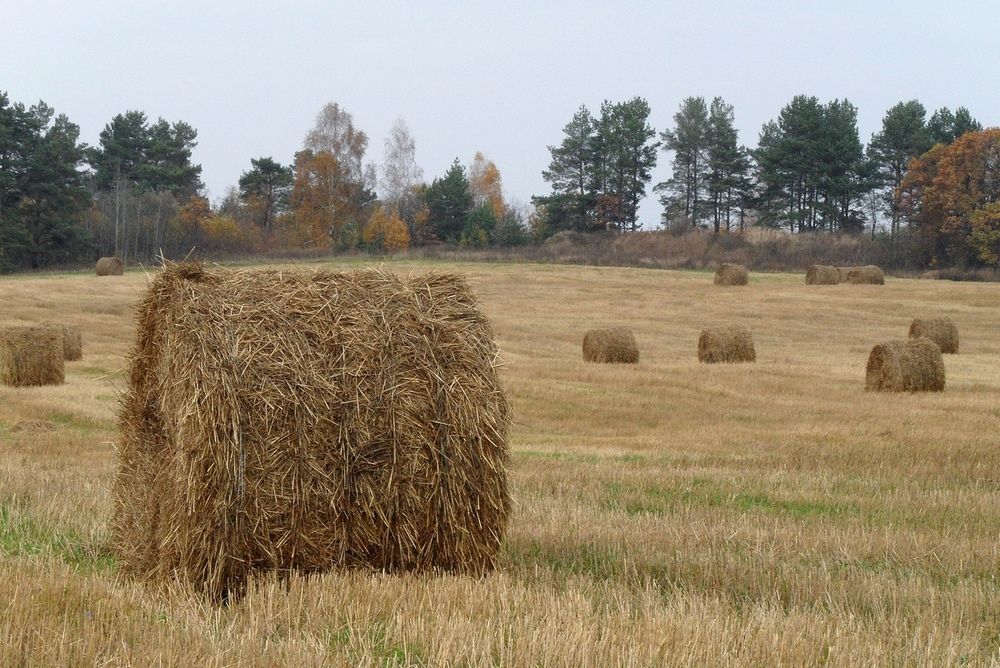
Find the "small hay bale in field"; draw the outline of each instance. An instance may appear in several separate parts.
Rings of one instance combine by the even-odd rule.
[[[729,326],[725,327],[708,328],[702,331],[698,342],[698,357],[700,362],[709,363],[732,362],[756,362],[755,348],[750,330],[744,326]]]
[[[947,317],[938,317],[936,318],[917,318],[912,321],[908,334],[910,339],[927,338],[937,344],[943,354],[957,354],[959,350],[959,336],[957,328],[953,321]]]
[[[934,391],[943,391],[945,384],[945,371],[941,351],[933,341],[924,338],[899,341],[892,341],[876,345],[872,350],[868,360],[866,372],[866,390],[899,392]]]
[[[218,602],[240,596],[250,575],[260,572],[311,572],[354,567],[385,571],[483,573],[495,568],[510,508],[507,480],[509,407],[498,377],[498,351],[489,322],[464,278],[433,273],[405,280],[379,270],[338,273],[207,269],[194,265],[170,265],[153,280],[138,310],[137,339],[129,357],[128,383],[119,418],[121,437],[112,495],[111,544],[126,573],[154,583],[180,581]]]
[[[28,386],[57,385],[64,383],[64,347],[61,329],[44,326],[18,326],[0,329],[0,384],[12,386]]]
[[[853,284],[871,284],[884,285],[884,276],[882,271],[879,267],[872,265],[850,268],[847,274],[846,282]]]
[[[588,330],[585,335],[583,341],[583,359],[588,362],[611,363],[637,363],[639,358],[639,352],[634,333],[626,327],[613,327],[615,328]]]
[[[840,273],[837,267],[833,266],[819,265],[810,265],[807,270],[805,280],[807,285],[834,285],[840,283]]]
[[[720,266],[715,275],[714,282],[717,285],[748,285],[748,272],[744,266],[736,264],[725,263]]]
[[[99,259],[95,266],[96,276],[123,275],[124,266],[122,260],[116,257],[105,257]]]
[[[64,354],[65,361],[74,361],[82,359],[82,332],[79,326],[63,324],[61,328],[63,336]]]

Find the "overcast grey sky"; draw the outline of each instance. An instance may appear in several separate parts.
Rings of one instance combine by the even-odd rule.
[[[338,101],[370,137],[369,160],[381,162],[384,139],[394,119],[403,116],[416,140],[418,161],[428,179],[443,173],[456,156],[466,165],[480,149],[500,167],[507,195],[522,201],[548,190],[539,173],[549,164],[546,146],[561,141],[561,130],[582,102],[595,111],[603,99],[619,100],[639,95],[650,101],[652,126],[663,131],[684,96],[721,96],[734,105],[741,142],[755,146],[760,127],[797,93],[813,94],[824,100],[846,97],[858,106],[862,140],[876,130],[887,107],[916,97],[928,108],[967,106],[985,126],[1000,125],[1000,1],[931,2],[828,1],[548,2],[307,2],[90,0],[82,2],[0,0],[0,88],[18,102],[43,100],[81,126],[83,140],[93,144],[111,116],[129,109],[143,109],[151,119],[186,120],[200,132],[195,157],[213,201],[221,197],[254,157],[268,155],[289,163],[324,102]],[[659,208],[651,194],[641,210],[645,227],[657,225]],[[661,153],[653,183],[670,172],[667,156]]]

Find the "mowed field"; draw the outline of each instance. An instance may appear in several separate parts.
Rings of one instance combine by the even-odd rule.
[[[754,274],[748,287],[716,288],[710,273],[592,267],[389,262],[395,272],[446,270],[468,273],[496,330],[506,364],[502,376],[514,408],[511,473],[514,510],[499,571],[483,579],[334,573],[282,583],[262,579],[240,603],[218,609],[178,591],[152,591],[119,578],[106,546],[114,456],[116,403],[133,328],[133,309],[148,280],[141,270],[102,280],[86,273],[0,278],[0,322],[13,325],[53,319],[82,326],[85,358],[68,364],[65,386],[31,389],[0,388],[0,665],[542,665],[976,665],[1000,663],[1000,289],[997,285],[890,279],[885,286],[806,286],[800,274]],[[897,395],[864,392],[865,362],[874,343],[905,336],[912,317],[948,314],[960,328],[962,354],[945,356],[947,385],[944,393]],[[757,364],[699,365],[695,351],[702,326],[746,323],[755,334]],[[579,349],[586,329],[614,325],[633,327],[641,350],[639,365],[586,365]],[[305,270],[359,265],[299,264]],[[52,430],[18,423],[44,420]]]

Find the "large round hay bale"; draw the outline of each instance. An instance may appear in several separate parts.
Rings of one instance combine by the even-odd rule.
[[[507,482],[509,407],[498,377],[498,349],[489,323],[464,278],[438,273],[404,280],[379,270],[337,273],[208,269],[190,265],[170,265],[154,279],[138,310],[137,339],[129,357],[127,389],[120,415],[121,440],[113,489],[112,546],[125,572],[152,582],[181,581],[217,601],[240,595],[253,572],[316,572],[333,568],[360,567],[383,571],[445,571],[480,574],[495,567],[510,508]]]
[[[123,261],[116,257],[105,257],[99,259],[95,265],[96,275],[99,276],[122,275],[124,270]]]
[[[882,271],[879,267],[872,265],[867,266],[850,268],[846,277],[846,282],[853,284],[876,284],[880,285],[884,284],[884,275]]]
[[[74,361],[82,359],[82,334],[80,326],[64,324],[60,326],[63,335],[64,357],[65,361]]]
[[[0,383],[11,386],[28,386],[57,385],[64,383],[64,351],[61,329],[44,326],[17,326],[0,328]]]
[[[807,285],[834,285],[840,283],[840,273],[837,267],[833,266],[819,265],[810,265],[807,270],[805,280]]]
[[[740,362],[755,362],[756,358],[755,348],[750,330],[744,326],[734,326],[709,328],[702,331],[698,343],[698,357],[700,362],[709,363]]]
[[[933,341],[925,338],[900,341],[892,341],[876,345],[872,350],[868,360],[866,372],[866,389],[874,391],[910,392],[923,391],[943,391],[945,384],[945,371],[941,351]]]
[[[742,265],[736,264],[725,263],[720,266],[715,275],[714,282],[717,285],[748,285],[748,271]]]
[[[910,339],[927,338],[934,342],[944,354],[957,354],[959,350],[959,335],[957,327],[949,317],[937,317],[935,318],[916,318],[911,324],[908,335]]]
[[[637,343],[633,332],[625,327],[615,327],[613,328],[588,330],[585,335],[583,341],[583,359],[588,362],[611,363],[637,363],[639,359],[639,352]]]

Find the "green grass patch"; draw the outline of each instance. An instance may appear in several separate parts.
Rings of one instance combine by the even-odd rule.
[[[645,485],[635,486],[613,481],[607,484],[602,505],[605,509],[625,512],[630,515],[663,515],[676,512],[683,508],[700,506],[728,508],[745,512],[762,512],[800,518],[827,517],[862,517],[862,510],[854,504],[808,500],[795,500],[779,499],[762,492],[743,490],[733,491],[727,490],[706,479],[696,478],[670,487]]]
[[[56,529],[41,522],[26,510],[15,508],[11,505],[0,505],[0,552],[12,557],[41,555],[58,557],[78,571],[83,572],[100,572],[113,570],[116,564],[113,558],[102,545],[81,535],[73,529]]]

